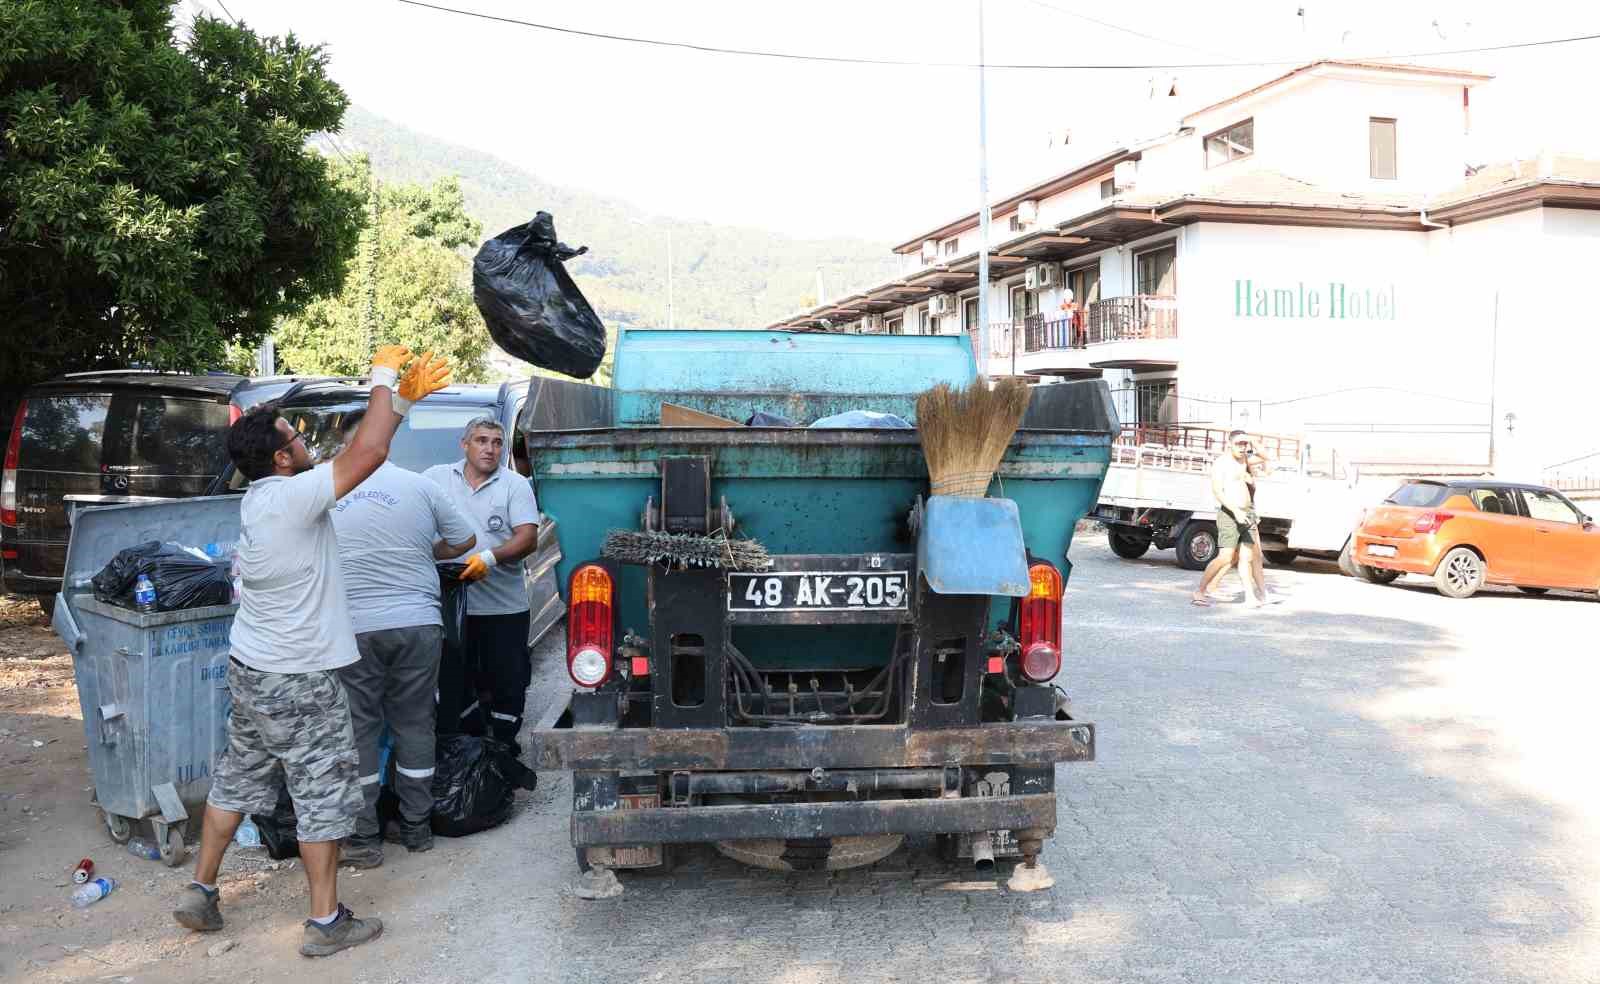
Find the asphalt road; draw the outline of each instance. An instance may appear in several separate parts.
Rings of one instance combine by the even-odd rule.
[[[1597,675],[1590,645],[1600,618],[1595,599],[1491,591],[1468,601],[1445,600],[1421,582],[1382,587],[1345,579],[1323,563],[1268,574],[1286,602],[1259,613],[1226,601],[1204,611],[1186,604],[1195,575],[1176,569],[1168,552],[1130,563],[1111,556],[1100,537],[1084,535],[1073,549],[1063,681],[1080,716],[1099,724],[1099,761],[1060,769],[1060,826],[1044,857],[1057,886],[1044,894],[1017,894],[934,860],[929,844],[915,844],[867,870],[802,876],[751,870],[699,848],[669,877],[625,877],[626,895],[611,902],[581,902],[566,890],[575,871],[566,833],[570,783],[550,774],[512,824],[487,836],[454,880],[426,892],[440,945],[416,970],[435,980],[698,981],[755,984],[819,981],[1592,981],[1600,978],[1600,788],[1587,741]],[[565,684],[557,639],[541,648],[531,707],[548,705]],[[389,981],[380,963],[353,965],[355,980]]]

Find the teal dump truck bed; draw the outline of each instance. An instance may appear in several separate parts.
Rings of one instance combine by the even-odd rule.
[[[1039,386],[985,500],[930,500],[926,466],[915,429],[809,427],[819,419],[858,410],[897,415],[914,425],[916,396],[937,383],[968,384],[976,373],[965,336],[869,336],[782,332],[624,330],[618,340],[614,389],[535,379],[520,424],[541,509],[559,521],[570,606],[568,658],[574,697],[533,736],[537,765],[575,770],[574,842],[581,858],[623,868],[660,855],[620,846],[709,839],[736,851],[751,838],[835,838],[923,831],[958,836],[967,851],[989,830],[1000,847],[1026,854],[1054,824],[1053,763],[1093,757],[1093,727],[1067,714],[1052,683],[1062,658],[1060,594],[1073,527],[1096,500],[1117,425],[1103,382]],[[773,558],[765,571],[625,564],[601,556],[608,532],[617,530],[756,540]],[[939,803],[967,798],[982,767],[1030,790],[997,802]],[[774,794],[799,799],[785,820],[696,813],[700,806],[767,805]],[[662,427],[664,404],[725,418],[732,426]],[[757,412],[787,417],[795,427],[743,426]],[[843,800],[824,771],[851,771]],[[868,781],[893,799],[860,792]]]

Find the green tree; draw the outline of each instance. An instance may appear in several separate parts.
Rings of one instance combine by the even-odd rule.
[[[246,28],[198,18],[186,43],[176,41],[170,0],[4,0],[0,8],[0,390],[63,371],[143,363],[162,368],[198,370],[219,365],[230,342],[250,348],[268,334],[277,320],[340,286],[362,222],[360,194],[333,181],[324,158],[304,146],[310,133],[338,130],[349,100],[327,76],[325,53],[292,37],[260,38]]]
[[[461,250],[476,245],[481,233],[480,224],[465,213],[460,187],[453,177],[438,178],[429,187],[414,184],[374,185],[368,161],[361,157],[334,166],[340,185],[367,193],[369,217],[342,291],[311,303],[298,314],[283,320],[275,334],[280,372],[353,375],[366,372],[373,345],[394,342],[448,356],[454,365],[453,379],[463,382],[483,381],[490,338],[468,288],[469,263]]]

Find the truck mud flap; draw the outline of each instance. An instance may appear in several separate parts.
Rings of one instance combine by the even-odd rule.
[[[577,847],[623,844],[708,842],[724,840],[829,838],[867,835],[949,833],[1031,829],[1053,831],[1056,824],[1056,796],[1029,794],[1012,796],[941,799],[892,799],[868,801],[689,807],[574,812],[571,821],[572,843]]]
[[[640,771],[763,770],[934,767],[983,764],[1033,766],[1092,761],[1095,756],[1095,725],[1061,715],[963,727],[909,728],[903,725],[813,726],[770,728],[663,729],[659,728],[573,727],[570,709],[558,704],[528,737],[530,765],[539,770],[619,770]]]

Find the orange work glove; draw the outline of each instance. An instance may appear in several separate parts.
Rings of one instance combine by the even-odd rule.
[[[490,569],[496,565],[497,561],[492,550],[486,549],[473,555],[460,575],[460,580],[470,582],[480,580],[488,575]]]
[[[412,364],[402,379],[392,401],[395,412],[405,417],[413,403],[449,385],[451,368],[447,358],[433,356],[432,352],[423,352]]]
[[[374,385],[384,385],[394,392],[400,370],[413,355],[404,345],[385,345],[379,347],[375,352],[372,359],[371,378]]]

